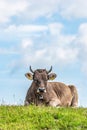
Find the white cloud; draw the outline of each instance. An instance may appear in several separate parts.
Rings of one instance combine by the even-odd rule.
[[[51,17],[55,14],[56,14],[60,15],[66,19],[79,18],[87,18],[87,1],[85,0],[72,0],[74,1],[66,0],[67,1],[63,0],[49,0],[51,1],[44,0],[40,1],[42,0],[30,0],[29,3],[29,8],[28,8],[26,12],[25,10],[23,17],[25,17],[29,19],[36,19],[40,17],[44,17],[47,18]]]
[[[84,0],[72,0],[74,1],[66,0],[67,1],[63,0],[50,0],[50,2],[46,0],[36,0],[36,1],[34,0],[30,0],[29,3],[30,4],[28,9],[26,13],[25,11],[25,16],[28,16],[28,18],[33,19],[35,19],[39,17],[46,17],[48,18],[53,16],[53,14],[56,14],[54,13],[61,15],[62,17],[69,18],[87,18],[87,2]]]
[[[64,29],[64,25],[63,25],[60,23],[55,22],[47,25],[20,25],[18,26],[14,25],[7,27],[9,28],[4,29],[4,31],[11,34],[13,32],[17,32],[17,34],[21,33],[23,29],[23,33],[28,31],[28,29],[30,34],[32,32],[33,37],[31,36],[27,38],[25,37],[21,37],[21,42],[19,46],[15,46],[17,47],[12,51],[6,50],[0,50],[0,53],[15,53],[15,49],[18,53],[19,51],[19,58],[17,61],[17,65],[19,64],[23,65],[21,64],[27,65],[32,64],[36,66],[51,65],[64,65],[75,64],[79,59],[79,61],[82,66],[82,71],[87,72],[87,67],[86,69],[87,64],[86,60],[87,50],[87,42],[86,38],[87,34],[87,23],[80,24],[77,34],[72,35],[68,34],[65,34],[61,31]],[[35,31],[36,35],[39,31],[39,37],[35,37],[34,34]],[[15,62],[15,67],[16,65],[16,60]]]
[[[32,46],[33,44],[31,40],[29,39],[23,39],[21,46],[23,49],[27,49],[27,48]]]
[[[27,50],[26,50],[21,54],[22,58],[20,62],[24,64],[24,65],[28,65],[31,64],[36,66],[40,66],[40,67],[44,65],[45,67],[45,65],[48,66],[52,65],[63,66],[70,64],[71,64],[75,63],[78,57],[78,49],[73,48],[75,49],[69,47],[69,48],[66,49],[66,48],[59,47],[54,45],[55,47],[52,47],[53,45],[51,43],[50,45],[51,47],[48,46],[47,46],[44,48],[38,49],[36,50],[32,48],[32,47]]]
[[[82,23],[79,28],[78,37],[78,42],[81,43],[79,44],[83,46],[84,44],[85,48],[83,49],[87,49],[87,23]]]
[[[34,20],[41,17],[50,18],[48,17],[53,17],[54,14],[57,14],[62,16],[63,17],[72,19],[73,18],[87,18],[87,2],[84,0],[77,0],[69,1],[71,0],[66,0],[66,3],[65,0],[49,0],[51,1],[43,0],[17,0],[13,1],[9,0],[0,0],[0,23],[4,23],[9,21],[13,18],[12,17],[16,16],[18,19],[24,21],[22,20],[26,19],[24,20],[29,19],[29,21]]]
[[[71,0],[66,0],[66,3],[65,0],[61,0],[60,10],[60,14],[66,18],[72,18],[70,19],[75,18],[87,18],[87,12],[86,14],[87,10],[87,1],[85,0],[77,0],[69,1]]]
[[[19,13],[21,13],[26,10],[26,9],[28,6],[28,2],[25,0],[14,0],[16,1],[12,0],[14,1],[8,0],[0,0],[0,23],[6,22],[10,21],[10,20],[12,16],[17,16],[21,14]]]
[[[0,31],[0,39],[2,42],[4,38],[4,41],[7,41],[5,42],[10,41],[15,41],[15,39],[22,40],[23,39],[27,39],[31,37],[35,38],[36,37],[40,37],[42,32],[44,35],[46,31],[47,33],[48,27],[47,25],[36,25],[30,24],[24,25],[26,24],[22,25],[24,24],[18,25],[13,24],[15,25],[10,25],[7,27],[1,28]]]
[[[25,19],[30,19],[30,20],[38,18],[44,16],[44,17],[48,17],[52,16],[53,13],[57,10],[60,0],[50,0],[50,2],[46,0],[12,0],[14,1],[8,0],[0,0],[0,23],[7,22],[11,20],[13,16],[16,16],[24,19],[27,18]]]
[[[78,54],[78,49],[73,48],[75,49],[69,47],[67,48],[58,48],[58,49],[55,54],[56,56],[55,55],[56,59],[56,62],[60,61],[58,62],[62,63],[59,65],[62,65],[71,64],[77,60]]]
[[[34,39],[31,37],[27,39],[22,39],[21,45],[20,48],[20,52],[19,50],[21,57],[21,58],[19,62],[20,62],[26,65],[30,64],[34,64],[39,66],[44,65],[50,65],[54,64],[59,65],[64,65],[71,64],[75,62],[77,60],[79,51],[78,48],[75,48],[73,43],[76,37],[75,35],[66,35],[62,34],[63,25],[59,23],[52,23],[47,26],[46,25],[46,29],[45,32],[49,32],[49,36],[48,34],[49,40],[47,44],[43,42],[40,41],[44,41],[44,38],[47,38],[46,33],[43,38],[42,35],[43,37],[43,33],[41,33],[39,38]],[[44,31],[45,30],[41,31],[44,32]],[[35,42],[38,41],[38,43]]]
[[[51,23],[48,25],[50,33],[53,35],[59,35],[61,32],[63,28],[63,24],[59,23],[55,22],[57,23]]]
[[[87,23],[82,23],[79,28],[77,37],[77,41],[76,41],[80,47],[83,53],[87,53]],[[84,56],[85,56],[85,55],[84,54]]]
[[[21,32],[20,33],[24,32],[28,33],[29,31],[29,33],[36,32],[46,31],[48,29],[47,26],[43,25],[21,25],[17,26],[15,25],[11,25],[4,29],[5,32],[19,32],[17,33]]]
[[[76,43],[80,50],[79,53],[79,60],[82,66],[82,71],[87,74],[87,23],[82,23],[79,28],[77,36]]]
[[[35,19],[39,17],[47,17],[48,18],[52,16],[54,12],[56,12],[58,8],[58,6],[60,2],[60,0],[49,0],[51,1],[43,0],[30,0],[29,3],[30,4],[28,9],[27,12],[24,12],[24,16],[31,19]]]

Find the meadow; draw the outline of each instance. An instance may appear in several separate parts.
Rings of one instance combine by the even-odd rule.
[[[0,106],[0,130],[87,130],[87,108],[62,108],[44,107],[45,106],[40,107],[32,105],[30,106]]]

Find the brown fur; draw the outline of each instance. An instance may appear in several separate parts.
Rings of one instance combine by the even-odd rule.
[[[69,106],[76,107],[78,104],[78,94],[75,86],[71,85],[65,85],[64,83],[58,82],[49,82],[45,81],[49,79],[46,79],[51,76],[54,76],[54,73],[50,73],[52,74],[49,76],[46,71],[47,70],[43,70],[39,69],[41,70],[36,70],[33,76],[33,81],[30,87],[27,92],[27,94],[25,100],[25,105],[28,105],[34,103],[32,104],[39,105],[43,105],[56,107],[59,106]],[[45,88],[46,92],[38,92],[37,94],[37,91],[39,87],[41,88]],[[36,83],[36,81],[38,78],[38,83]],[[42,99],[39,98],[43,97],[42,98]]]

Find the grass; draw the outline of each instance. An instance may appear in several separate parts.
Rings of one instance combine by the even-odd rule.
[[[29,106],[28,107],[22,106],[0,106],[0,130],[87,130],[87,108],[57,108],[47,107],[41,106],[43,107]]]

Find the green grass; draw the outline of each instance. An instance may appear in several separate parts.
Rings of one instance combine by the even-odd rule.
[[[28,107],[22,106],[0,106],[0,130],[87,130],[87,108],[57,108],[47,107],[41,106],[43,107],[29,106]]]

